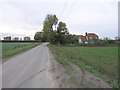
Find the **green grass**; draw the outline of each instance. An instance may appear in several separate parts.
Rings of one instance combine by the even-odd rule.
[[[110,85],[114,87],[118,87],[117,83],[118,79],[118,47],[67,47],[50,45],[49,46],[56,58],[59,63],[65,68],[69,68],[69,65],[70,63],[75,64],[81,68],[88,71],[101,78],[105,81],[109,83]]]
[[[6,58],[14,55],[29,49],[39,44],[40,43],[30,42],[3,42],[2,45],[2,58]]]

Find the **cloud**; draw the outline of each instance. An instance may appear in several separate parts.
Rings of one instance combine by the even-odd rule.
[[[1,3],[0,5],[2,18],[1,23],[12,25],[22,25],[26,24],[25,19],[21,11],[20,10],[9,3]]]
[[[112,37],[116,35],[117,35],[117,25],[118,19],[117,4],[118,0],[58,0],[33,0],[13,0],[13,3],[12,0],[1,0],[0,7],[0,12],[3,14],[0,14],[0,23],[0,31],[1,29],[0,33],[3,32],[9,33],[9,32],[22,34],[27,35],[31,35],[33,36],[36,31],[41,31],[42,27],[42,24],[44,19],[47,14],[56,14],[58,18],[66,23],[68,28],[71,33],[80,34],[86,32],[86,31],[91,32],[99,33],[102,37],[108,36]],[[105,35],[104,33],[109,33],[111,32],[115,32],[113,33],[108,35],[108,34]],[[65,3],[67,3],[66,5],[65,7]]]
[[[67,0],[1,0],[0,2],[65,2]],[[97,3],[102,2],[118,2],[120,0],[77,0],[75,1],[84,2],[93,2],[91,3],[95,2],[99,2]],[[69,0],[67,1],[72,2],[74,0]]]
[[[75,24],[75,25],[79,24],[84,25],[92,25],[97,26],[95,25],[99,25],[103,24],[102,25],[110,23],[115,24],[113,23],[117,22],[118,17],[116,16],[118,16],[117,11],[117,7],[113,7],[108,4],[110,3],[98,3],[100,4],[93,3],[89,4],[91,3],[87,3],[83,5],[81,4],[83,3],[78,3],[74,9],[74,10],[71,14],[66,17],[67,19],[66,21],[69,23]]]
[[[67,24],[70,32],[72,33],[79,34],[84,34],[86,32],[93,32],[97,33],[102,37],[114,37],[118,35],[118,18],[117,3],[98,3],[100,4],[96,3],[80,3],[80,2],[74,7],[74,11],[69,15],[68,13],[68,16],[64,20]]]
[[[5,35],[7,35],[7,33],[11,33],[15,35],[17,35],[17,33],[20,37],[20,33],[22,35],[28,35],[32,37],[32,39],[35,33],[36,32],[41,30],[42,26],[43,25],[35,25],[37,26],[30,24],[28,23],[30,23],[27,19],[24,14],[26,12],[22,12],[19,8],[14,5],[13,5],[10,3],[0,3],[0,14],[1,12],[0,16],[1,14],[0,27],[0,33],[6,33]]]
[[[16,29],[15,27],[8,26],[4,25],[0,25],[0,30],[2,30],[0,33],[4,35],[1,36],[7,35],[5,36],[9,35],[14,36],[23,36],[21,37],[25,36],[29,36],[33,39],[34,36],[37,31],[41,31],[41,28],[40,30],[41,27],[29,27],[31,26],[25,27],[21,27]],[[6,33],[6,34],[5,35],[5,33]],[[11,33],[11,34],[10,35],[10,33]]]

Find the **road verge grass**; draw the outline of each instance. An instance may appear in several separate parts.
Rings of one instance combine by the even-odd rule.
[[[66,72],[70,72],[68,70],[70,69],[68,69],[70,65],[70,64],[74,64],[85,70],[86,70],[95,75],[101,78],[106,82],[113,87],[117,88],[118,86],[118,47],[81,47],[83,48],[79,47],[71,47],[61,46],[49,45],[50,49],[55,56],[57,61],[65,68]],[[74,80],[72,79],[71,81],[73,82]]]

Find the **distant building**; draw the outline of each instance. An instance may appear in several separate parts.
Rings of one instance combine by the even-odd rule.
[[[79,35],[79,43],[88,43],[90,40],[93,44],[95,39],[99,39],[98,35],[97,35],[94,33],[87,33],[86,31],[85,36],[81,35]]]
[[[3,37],[3,39],[7,41],[11,41],[11,36],[6,36],[8,37]]]
[[[120,41],[120,37],[118,36],[114,38],[116,39],[114,40],[116,40]]]
[[[20,41],[22,41],[22,38],[20,38]]]
[[[14,37],[13,39],[14,41],[18,41],[19,39],[19,37]]]
[[[30,41],[31,40],[29,36],[25,36],[24,39],[24,41]]]

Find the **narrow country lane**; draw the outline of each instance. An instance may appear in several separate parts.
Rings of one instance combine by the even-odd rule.
[[[43,44],[36,47],[24,53],[18,55],[12,58],[2,65],[2,88],[52,88],[54,87],[53,83],[50,78],[51,78],[47,73],[47,69],[48,53],[48,49],[47,44],[49,43],[43,43]]]

